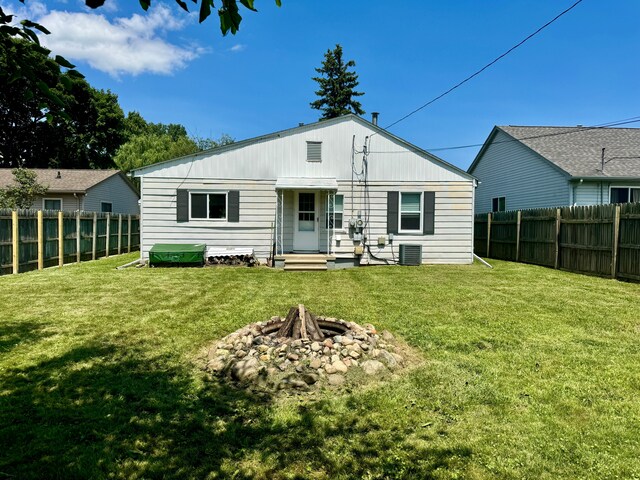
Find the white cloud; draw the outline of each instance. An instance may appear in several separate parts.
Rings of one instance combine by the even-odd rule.
[[[165,5],[154,5],[145,15],[134,14],[130,17],[109,19],[102,14],[94,12],[47,11],[45,5],[31,1],[27,11],[20,9],[16,14],[38,22],[51,31],[51,35],[41,36],[41,42],[48,48],[74,62],[84,61],[94,68],[116,77],[148,73],[169,75],[185,67],[188,63],[206,52],[204,48],[192,45],[177,45],[166,39],[168,32],[181,30],[187,25],[188,16],[180,18],[174,16]]]
[[[246,49],[246,45],[242,44],[236,44],[229,49],[230,51],[235,53],[243,51]]]

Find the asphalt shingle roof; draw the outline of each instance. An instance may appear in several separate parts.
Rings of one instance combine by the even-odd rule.
[[[640,128],[610,128],[564,127],[516,126],[502,126],[498,127],[574,177],[633,177],[640,178]],[[603,171],[601,162],[602,148],[605,148],[605,162]]]
[[[64,193],[86,193],[87,190],[110,177],[119,174],[119,170],[68,169],[30,169],[36,172],[38,183],[47,186],[49,192]],[[2,168],[0,171],[0,188],[13,184],[14,178],[10,169]]]

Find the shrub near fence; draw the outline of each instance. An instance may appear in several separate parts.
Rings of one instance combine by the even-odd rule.
[[[74,262],[89,260],[139,249],[139,215],[125,215],[91,212],[67,212],[24,210],[14,211],[0,208],[0,275],[21,272]]]
[[[640,203],[633,204],[584,206],[553,209],[538,209],[475,215],[475,229],[474,250],[477,255],[493,258],[547,266],[575,272],[640,280]]]

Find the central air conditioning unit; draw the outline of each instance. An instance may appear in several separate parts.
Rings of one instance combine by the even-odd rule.
[[[414,266],[421,265],[422,261],[422,245],[416,244],[399,244],[399,265],[412,265]]]

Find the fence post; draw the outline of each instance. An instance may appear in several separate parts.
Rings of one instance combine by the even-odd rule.
[[[19,273],[19,233],[18,224],[19,220],[17,211],[13,209],[12,214],[12,270],[13,274]]]
[[[59,210],[58,215],[58,247],[59,267],[62,267],[64,264],[64,221],[63,212]]]
[[[37,226],[38,254],[38,270],[42,270],[44,267],[44,248],[43,241],[44,237],[43,226],[43,214],[42,210],[38,210],[37,215]]]
[[[76,216],[76,261],[78,264],[81,260],[81,229],[80,227],[81,223],[81,219],[80,212],[78,209]]]
[[[110,240],[110,215],[111,214],[107,213],[106,218],[106,249],[105,256],[109,258]]]
[[[132,228],[131,214],[129,214],[128,217],[128,231],[127,248],[127,252],[130,253],[131,251],[131,226]]]
[[[120,213],[118,216],[118,233],[117,250],[117,254],[120,255],[121,254],[122,238],[122,216]]]
[[[613,234],[612,257],[612,269],[611,274],[612,278],[616,278],[617,271],[618,249],[619,237],[620,215],[620,205],[615,205],[615,213],[613,227]]]
[[[488,212],[487,231],[487,239],[486,256],[489,257],[490,253],[490,248],[491,230],[491,226],[492,214]]]
[[[92,239],[92,260],[96,260],[97,254],[97,214],[95,211],[93,214]]]
[[[556,218],[555,241],[555,259],[554,268],[557,269],[559,268],[559,243],[560,237],[561,215],[561,209],[557,207],[556,212]]]
[[[520,240],[521,218],[521,212],[519,209],[517,212],[517,218],[516,225],[517,229],[516,234],[516,252],[515,261],[517,262],[519,261],[520,245]]]

